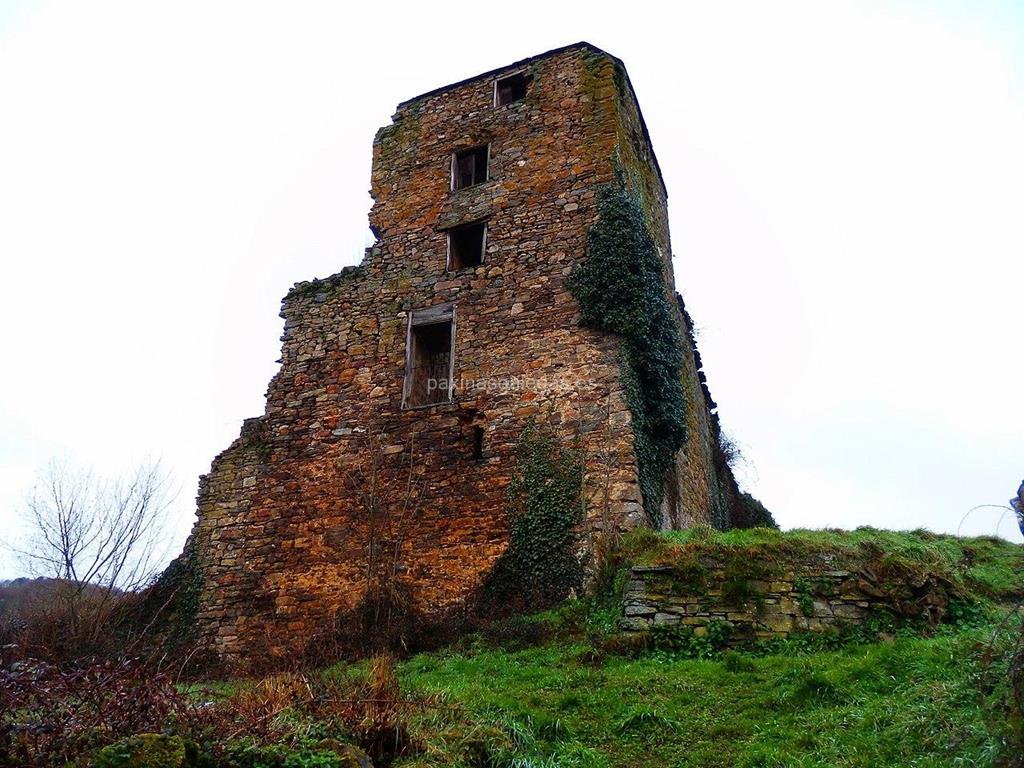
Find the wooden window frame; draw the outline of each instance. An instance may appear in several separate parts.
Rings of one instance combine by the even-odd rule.
[[[456,321],[456,306],[453,302],[410,311],[408,315],[405,360],[405,372],[403,377],[402,410],[412,410],[450,404],[453,400],[453,388],[455,363]],[[412,405],[409,401],[413,380],[413,335],[415,327],[439,324],[447,322],[450,326],[448,385],[446,389],[446,399],[437,402]]]
[[[450,191],[458,191],[478,186],[490,180],[490,163],[491,155],[490,150],[491,144],[489,143],[476,145],[452,152],[450,160]],[[486,147],[484,178],[466,187],[457,188],[456,185],[458,156],[463,153],[479,149],[482,147]]]
[[[526,69],[522,69],[506,73],[499,77],[495,78],[493,85],[493,107],[496,108],[502,107],[517,103],[524,100],[529,88],[531,77],[530,73]],[[522,76],[527,80],[523,98],[508,102],[504,104],[499,103],[498,92],[498,82],[511,78],[516,76]]]
[[[466,223],[450,227],[445,230],[446,244],[446,272],[459,272],[463,269],[469,269],[469,267],[464,267],[458,270],[452,268],[451,238],[452,232],[460,229],[478,225],[483,225],[483,233],[481,241],[481,248],[479,266],[485,264],[487,246],[489,223],[488,218]]]

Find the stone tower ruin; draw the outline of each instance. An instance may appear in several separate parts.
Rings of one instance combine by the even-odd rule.
[[[202,641],[227,659],[259,651],[296,649],[361,598],[373,539],[374,505],[391,505],[406,518],[401,536],[380,544],[399,552],[397,576],[421,609],[441,613],[470,597],[507,546],[506,487],[514,470],[517,442],[531,418],[582,444],[587,466],[585,533],[642,526],[685,527],[699,520],[726,526],[735,483],[717,452],[718,427],[685,311],[674,290],[665,188],[634,91],[621,61],[585,42],[526,59],[404,101],[373,141],[371,228],[377,239],[360,264],[327,278],[298,283],[284,299],[281,368],[269,385],[265,414],[249,421],[200,482],[197,520],[185,552],[194,564],[195,627]],[[645,508],[618,335],[581,324],[581,309],[566,282],[574,267],[588,259],[588,233],[599,219],[599,192],[615,184],[638,200],[663,262],[666,295],[678,330],[687,437],[664,476],[659,509]]]

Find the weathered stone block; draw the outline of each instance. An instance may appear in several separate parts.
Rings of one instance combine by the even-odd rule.
[[[628,617],[653,615],[657,609],[653,606],[645,604],[639,604],[633,603],[625,606],[624,611],[624,615]]]
[[[832,611],[835,616],[841,618],[854,620],[862,618],[865,614],[865,609],[858,606],[845,603],[839,603],[832,606]]]
[[[816,617],[829,617],[833,615],[834,611],[833,607],[829,602],[821,600],[813,600],[813,612]]]
[[[652,624],[652,620],[635,617],[621,618],[618,623],[619,629],[623,631],[644,631],[649,629]]]

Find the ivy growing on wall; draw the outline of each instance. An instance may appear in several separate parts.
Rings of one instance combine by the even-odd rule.
[[[182,554],[173,560],[146,592],[137,612],[137,619],[140,627],[151,625],[154,630],[163,634],[172,642],[186,641],[194,637],[195,623],[203,582],[196,538],[193,534],[187,540]]]
[[[563,599],[572,591],[581,587],[583,574],[581,564],[576,555],[579,525],[582,521],[583,460],[578,446],[563,446],[553,432],[530,421],[520,437],[515,471],[508,488],[507,505],[509,524],[509,545],[491,573],[484,591],[488,602],[510,608],[547,606]]]
[[[575,267],[568,279],[568,286],[580,305],[583,325],[618,334],[623,339],[622,368],[626,401],[632,415],[635,451],[645,509],[655,525],[660,526],[664,477],[686,439],[685,398],[682,383],[682,355],[679,331],[666,290],[662,257],[648,228],[640,202],[620,184],[603,187],[597,195],[598,221],[589,229],[587,259]]]

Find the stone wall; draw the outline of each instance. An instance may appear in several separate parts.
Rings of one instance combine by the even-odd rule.
[[[630,568],[624,589],[620,628],[627,632],[646,632],[657,626],[688,625],[700,636],[711,621],[726,621],[733,625],[733,639],[744,640],[783,637],[797,631],[822,631],[841,622],[860,622],[879,611],[906,618],[912,615],[937,624],[956,591],[952,583],[939,574],[923,572],[876,573],[869,566],[838,563],[834,555],[820,554],[774,565],[769,573],[753,562],[748,569],[764,578],[747,578],[734,561],[702,554],[696,569],[659,565],[637,565]]]
[[[680,295],[675,292],[676,282],[668,217],[667,191],[649,135],[627,74],[619,61],[599,52],[584,49],[582,56],[590,89],[597,95],[596,104],[602,122],[613,127],[616,139],[615,170],[625,186],[640,198],[650,231],[664,257],[665,281],[672,290],[677,307],[676,320],[681,330],[683,368],[682,381],[686,402],[687,443],[677,454],[676,465],[666,478],[660,518],[664,529],[686,528],[698,522],[708,522],[721,527],[728,527],[726,503],[720,488],[732,484],[730,468],[715,466],[714,449],[718,436],[718,425],[697,350],[692,320],[686,312]]]
[[[584,43],[529,59],[405,102],[374,140],[370,224],[378,239],[362,263],[323,280],[298,283],[284,299],[281,368],[269,385],[265,415],[247,422],[239,439],[214,460],[210,473],[201,480],[193,542],[202,583],[197,622],[201,640],[226,658],[295,651],[335,624],[361,597],[371,574],[384,570],[405,587],[418,608],[438,615],[466,603],[506,546],[505,489],[513,469],[518,438],[529,419],[544,420],[566,438],[580,439],[588,468],[586,533],[648,525],[637,480],[629,411],[624,402],[616,337],[580,327],[578,310],[564,279],[586,254],[587,231],[596,219],[595,191],[624,177],[644,200],[673,289],[665,191],[636,100],[620,61]],[[451,401],[426,408],[402,407],[409,312],[448,303],[455,305],[454,394]],[[670,484],[675,502],[669,524],[713,519],[710,414],[692,346],[686,346],[684,373],[692,431]],[[486,219],[487,247],[482,265],[453,272],[446,268],[447,228]],[[451,153],[489,143],[489,179],[468,189],[450,190]],[[494,78],[518,70],[532,77],[525,100],[494,107]],[[483,433],[482,456],[474,456],[477,430]]]
[[[683,362],[683,387],[687,406],[686,419],[688,439],[684,448],[677,453],[675,467],[663,501],[662,519],[666,528],[685,529],[697,523],[709,523],[719,529],[730,525],[727,499],[722,490],[735,484],[730,468],[724,464],[717,466],[715,460],[720,431],[719,424],[696,343],[692,321],[685,308],[682,297],[677,294],[678,319],[683,330],[681,338],[684,349]]]

